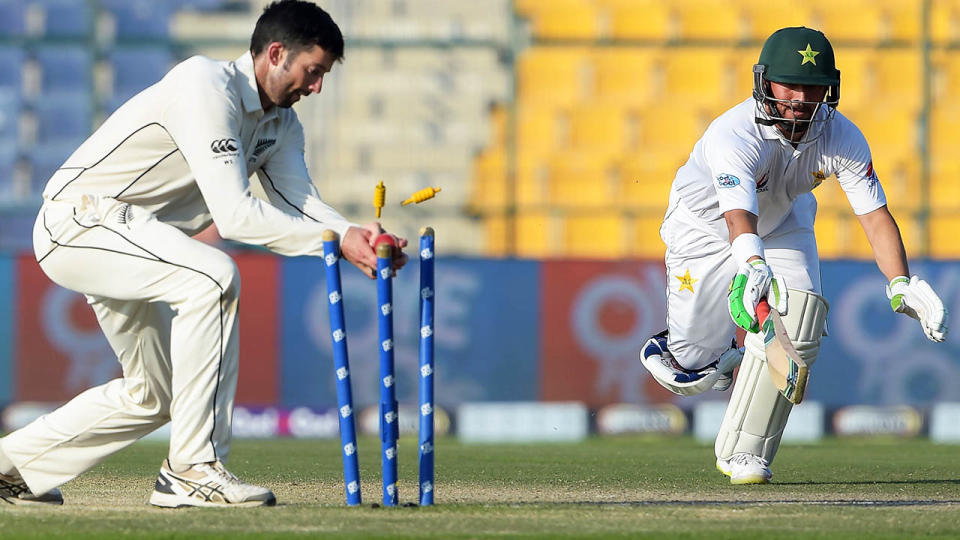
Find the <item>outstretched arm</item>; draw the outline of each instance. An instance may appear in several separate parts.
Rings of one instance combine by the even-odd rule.
[[[904,247],[898,226],[885,205],[857,217],[872,247],[875,259],[880,270],[889,281],[899,276],[909,276],[909,270]]]
[[[891,302],[891,308],[896,312],[905,314],[919,321],[926,336],[931,340],[937,342],[943,342],[948,332],[948,313],[939,297],[927,282],[916,276],[910,277],[904,248],[898,227],[885,205],[858,217],[871,245],[879,268],[889,281],[885,291]]]

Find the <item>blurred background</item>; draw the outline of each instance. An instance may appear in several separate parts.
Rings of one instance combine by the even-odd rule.
[[[578,402],[593,412],[617,403],[677,405],[688,413],[698,402],[727,399],[716,392],[680,402],[649,379],[635,357],[646,337],[664,328],[664,288],[678,283],[664,273],[658,232],[672,178],[711,119],[751,95],[752,68],[764,40],[779,27],[801,25],[822,29],[833,43],[842,76],[840,110],[862,128],[871,146],[877,170],[913,262],[911,270],[928,280],[957,314],[960,246],[960,0],[320,0],[346,35],[346,59],[325,79],[322,93],[296,105],[307,134],[307,164],[323,198],[355,222],[373,220],[373,186],[382,179],[388,188],[382,223],[413,240],[422,225],[435,226],[438,240],[438,402],[452,410],[467,402]],[[30,233],[43,186],[50,174],[117,106],[161,77],[175,63],[197,53],[230,61],[244,53],[264,0],[0,0],[0,382],[0,402],[56,402],[117,375],[116,362],[82,297],[51,285],[32,259]],[[811,381],[810,397],[829,411],[853,405],[912,406],[926,419],[935,403],[960,401],[960,365],[955,344],[928,344],[914,321],[890,313],[868,243],[832,177],[818,188],[817,232],[825,292],[831,303],[830,333]],[[320,411],[335,405],[320,268],[314,260],[283,258],[224,244],[237,257],[244,278],[240,403],[260,409],[307,407]],[[351,270],[344,271],[357,400],[375,403],[373,288]],[[415,263],[398,279],[412,294],[398,323],[401,398],[415,402],[416,345]],[[429,185],[443,188],[435,199],[401,209],[399,201]],[[218,243],[213,229],[202,238]]]

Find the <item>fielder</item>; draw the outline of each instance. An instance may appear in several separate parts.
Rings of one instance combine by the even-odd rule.
[[[725,391],[731,384],[734,368],[741,366],[715,445],[717,468],[737,484],[766,483],[792,404],[780,394],[765,371],[764,344],[755,311],[761,297],[780,313],[792,342],[808,366],[816,360],[829,306],[822,296],[814,226],[817,203],[811,192],[826,178],[835,174],[871,244],[878,267],[890,282],[885,291],[894,311],[916,318],[929,339],[941,343],[948,332],[948,317],[941,300],[924,280],[910,275],[900,232],[887,208],[884,192],[874,168],[869,147],[859,128],[835,109],[839,100],[840,78],[831,44],[821,32],[803,27],[779,29],[765,42],[754,70],[753,96],[715,119],[695,146],[687,163],[680,168],[672,185],[668,207],[660,233],[667,247],[667,330],[650,338],[639,355],[643,364],[660,384],[679,395],[694,395],[712,388]],[[744,349],[738,349],[730,319],[747,332]]]
[[[372,278],[377,264],[372,242],[381,231],[379,224],[355,225],[321,201],[304,163],[304,130],[291,106],[302,97],[320,92],[324,77],[343,55],[344,41],[337,24],[317,5],[299,0],[284,0],[267,6],[255,26],[249,51],[232,63],[195,56],[174,67],[164,78],[123,104],[49,179],[34,230],[35,254],[43,270],[56,284],[85,294],[122,366],[123,377],[86,391],[53,412],[0,440],[0,496],[8,503],[63,503],[58,487],[167,422],[172,423],[169,452],[160,469],[150,503],[161,507],[274,505],[277,500],[271,490],[243,482],[224,467],[231,446],[231,419],[238,374],[237,320],[240,278],[236,265],[227,254],[190,237],[214,222],[223,238],[266,247],[278,254],[322,256],[322,232],[328,228],[340,233],[342,254]],[[253,196],[249,178],[255,171],[268,200]],[[405,263],[403,255],[394,262],[397,269]]]

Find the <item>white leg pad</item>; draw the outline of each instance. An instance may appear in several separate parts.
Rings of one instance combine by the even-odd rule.
[[[777,451],[792,405],[788,400],[781,395],[770,379],[765,361],[763,335],[748,333],[745,343],[745,352],[715,445],[716,456],[720,459],[729,459],[733,454],[743,452],[762,457],[771,464]],[[824,328],[828,306],[824,298],[811,292],[789,289],[788,315],[783,316],[784,325],[800,356],[811,366],[816,361]]]

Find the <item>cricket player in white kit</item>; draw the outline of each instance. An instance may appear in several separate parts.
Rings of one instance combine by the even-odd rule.
[[[46,186],[34,233],[35,254],[44,272],[59,285],[85,294],[122,366],[123,377],[84,392],[60,408],[0,440],[0,497],[11,503],[63,503],[57,487],[170,421],[172,439],[149,502],[162,507],[275,505],[271,490],[242,482],[224,467],[231,443],[231,418],[238,374],[237,318],[240,278],[235,263],[225,253],[190,237],[214,222],[223,238],[266,247],[279,254],[322,256],[322,232],[329,228],[341,234],[343,255],[372,278],[377,264],[372,242],[381,231],[378,224],[354,225],[321,201],[304,164],[304,132],[291,105],[303,96],[320,92],[323,78],[343,55],[343,35],[328,14],[312,3],[288,0],[269,5],[258,20],[249,51],[232,63],[196,56],[177,65],[164,78],[120,107],[57,171]],[[268,201],[252,195],[249,178],[255,171]]]
[[[698,394],[711,388],[727,390],[737,365],[741,366],[716,443],[717,467],[736,484],[766,483],[792,404],[779,393],[765,370],[763,341],[755,310],[762,297],[780,312],[792,342],[808,365],[816,360],[829,306],[822,296],[814,226],[817,204],[812,192],[826,178],[836,175],[871,244],[878,267],[889,281],[886,293],[894,310],[918,319],[928,339],[943,342],[948,331],[947,313],[939,298],[924,280],[910,274],[899,230],[891,214],[866,141],[859,129],[836,109],[841,81],[830,42],[820,31],[799,27],[779,29],[766,42],[754,68],[754,96],[714,119],[675,178],[660,235],[667,246],[667,330],[649,339],[639,358],[660,384],[680,395]],[[737,349],[732,320],[747,331],[743,349]]]

